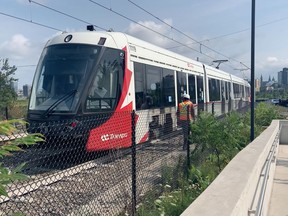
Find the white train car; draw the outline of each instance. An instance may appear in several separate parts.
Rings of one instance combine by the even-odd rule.
[[[70,131],[60,127],[57,136],[81,136],[86,137],[85,146],[87,151],[95,151],[123,147],[129,147],[131,143],[131,113],[134,109],[136,113],[136,142],[141,143],[151,138],[149,132],[152,124],[156,128],[168,126],[169,130],[176,127],[176,110],[182,94],[188,93],[195,106],[196,111],[203,110],[220,114],[240,108],[247,102],[250,94],[250,87],[247,81],[189,58],[185,57],[123,33],[115,32],[76,32],[74,33],[64,33],[55,37],[48,41],[42,53],[35,73],[27,118],[31,125],[35,124],[48,125],[53,121],[70,120]],[[104,113],[108,114],[103,120],[92,124],[83,129],[84,123],[79,123],[79,117],[94,117],[100,116]]]

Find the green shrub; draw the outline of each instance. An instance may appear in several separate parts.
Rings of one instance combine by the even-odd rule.
[[[11,156],[13,151],[19,151],[23,150],[18,146],[23,145],[32,145],[36,143],[37,142],[43,141],[43,139],[42,135],[38,134],[27,134],[27,136],[20,138],[7,140],[4,141],[0,140],[0,158],[2,158],[6,156]],[[9,195],[6,191],[5,186],[9,184],[14,181],[26,179],[27,177],[19,172],[25,164],[22,164],[13,170],[7,169],[9,168],[4,167],[2,163],[0,163],[0,195],[7,196]],[[0,121],[0,134],[2,138],[6,137],[13,136],[14,133],[17,133],[17,129],[16,129],[15,125],[21,125],[23,126],[27,123],[21,120],[11,120],[9,121]]]
[[[203,192],[237,153],[250,143],[250,112],[243,116],[235,112],[228,113],[225,118],[220,121],[213,115],[205,112],[202,112],[195,123],[191,124],[192,136],[190,139],[193,144],[194,148],[192,148],[191,157],[192,165],[189,171],[189,180],[184,173],[184,168],[186,165],[186,160],[180,158],[176,166],[164,166],[162,170],[162,184],[158,186],[157,190],[153,190],[153,194],[148,201],[144,201],[137,211],[137,215],[145,216],[164,215],[179,215]],[[275,107],[265,103],[259,103],[255,110],[255,134],[259,135],[264,128],[262,127],[270,125],[272,120],[279,118],[279,113]],[[158,195],[158,197],[154,202],[153,197]]]

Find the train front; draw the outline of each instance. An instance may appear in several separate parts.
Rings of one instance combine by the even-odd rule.
[[[73,143],[78,138],[87,146],[87,142],[94,146],[91,150],[97,150],[96,144],[91,144],[90,132],[99,128],[103,131],[103,125],[113,117],[121,96],[124,72],[124,51],[110,48],[103,46],[106,40],[99,36],[93,35],[97,43],[93,44],[91,37],[87,36],[89,33],[83,34],[66,34],[54,37],[45,47],[40,58],[34,77],[27,116],[28,125],[28,132],[39,132],[45,136],[48,143],[51,144],[64,145],[64,143]],[[99,140],[103,142],[103,134],[98,134]],[[95,137],[95,132],[91,134]],[[108,148],[107,146],[102,149]]]

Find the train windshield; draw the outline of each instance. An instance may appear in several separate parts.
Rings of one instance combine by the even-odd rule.
[[[45,48],[41,56],[33,82],[33,88],[31,94],[29,108],[31,110],[49,110],[55,112],[67,112],[75,110],[88,78],[89,72],[97,61],[99,57],[100,47],[96,46],[76,44],[63,44],[59,45],[55,45]]]

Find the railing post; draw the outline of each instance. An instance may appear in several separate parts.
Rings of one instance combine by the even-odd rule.
[[[132,171],[132,216],[135,216],[136,214],[136,200],[137,202],[136,193],[136,145],[135,128],[135,110],[133,110],[131,114],[131,120],[132,132],[131,130],[132,136],[132,165],[131,163]]]

